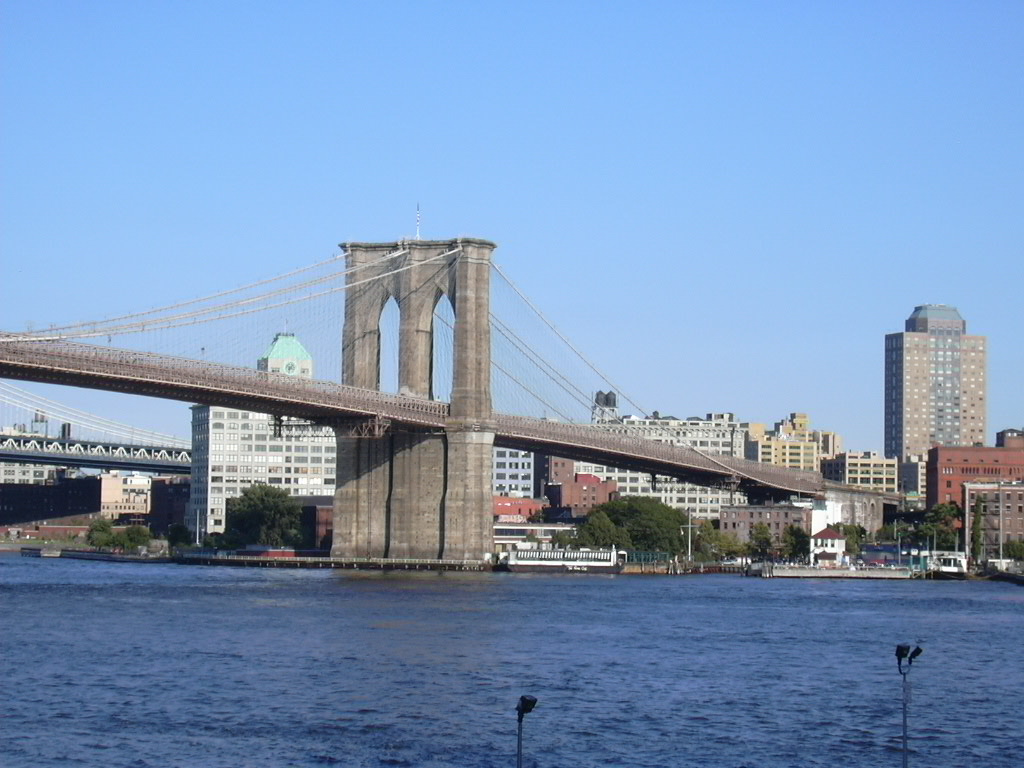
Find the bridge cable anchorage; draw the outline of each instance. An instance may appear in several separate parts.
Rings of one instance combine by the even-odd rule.
[[[292,271],[284,274],[206,296],[141,312],[124,315],[99,321],[93,321],[61,326],[53,326],[44,332],[51,333],[88,327],[95,329],[100,325],[138,318],[181,308],[238,293],[277,281],[284,280],[307,271],[321,267],[342,258],[344,254],[337,254],[328,259]],[[332,273],[328,279],[335,279],[349,273],[371,266],[384,260],[408,253],[407,249],[400,248],[393,252],[383,255],[378,261],[358,266],[350,270],[345,270],[339,273]],[[313,281],[294,285],[290,290],[296,290]]]
[[[295,287],[269,294],[198,311],[149,321],[61,336],[37,336],[18,339],[24,341],[61,341],[73,338],[91,338],[168,329],[194,325],[248,315],[282,307],[346,291],[351,288],[381,279],[446,257],[461,251],[460,247],[425,260],[414,263],[368,278],[341,286],[276,303],[203,318],[202,315],[229,309],[277,294],[291,292]],[[324,282],[324,278],[317,281]]]
[[[177,437],[135,427],[82,411],[19,388],[0,380],[0,401],[19,408],[34,411],[41,411],[62,421],[73,425],[130,440],[146,439],[155,445],[165,445],[184,448],[190,445],[190,441]]]
[[[627,402],[635,406],[643,413],[648,413],[638,403],[627,395],[622,388],[616,385],[573,345],[569,339],[553,324],[501,269],[496,263],[492,261],[492,265],[495,270],[515,292],[560,339],[595,373],[623,398]]]

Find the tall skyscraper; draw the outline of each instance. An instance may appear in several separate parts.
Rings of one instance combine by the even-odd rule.
[[[967,335],[965,322],[955,307],[944,305],[927,304],[916,307],[906,322],[904,332],[885,336],[885,457],[902,459],[911,454],[926,454],[931,446],[968,446],[984,443],[986,434],[986,337]]]

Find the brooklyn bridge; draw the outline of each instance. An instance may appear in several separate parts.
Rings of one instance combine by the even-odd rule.
[[[344,269],[337,269],[342,257],[320,265],[323,275],[295,282],[296,271],[288,288],[265,290],[266,281],[251,284],[249,297],[224,300],[235,291],[117,318],[26,332],[0,332],[0,378],[59,384],[261,412],[332,428],[337,441],[333,557],[401,557],[476,560],[492,552],[492,448],[506,447],[641,471],[706,486],[731,488],[755,500],[817,495],[825,488],[821,476],[647,439],[614,424],[595,425],[557,416],[562,410],[532,388],[525,368],[534,367],[565,391],[583,391],[565,374],[533,352],[537,345],[491,311],[492,274],[503,274],[491,260],[496,246],[487,240],[461,238],[450,240],[343,244]],[[186,356],[158,348],[160,343],[112,344],[114,337],[155,338],[173,327],[192,333],[195,324],[242,317],[336,294],[345,297],[340,337],[340,381],[304,378],[207,359],[210,355]],[[382,392],[382,314],[391,303],[397,306],[397,392]],[[547,415],[505,412],[493,406],[492,385],[500,379],[524,388]],[[519,363],[491,357],[494,343],[520,352]],[[438,366],[449,365],[450,395],[442,397]],[[439,335],[450,337],[450,360],[438,354]],[[229,335],[227,345],[241,344]]]

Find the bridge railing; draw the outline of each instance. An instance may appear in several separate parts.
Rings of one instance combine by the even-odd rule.
[[[0,435],[0,449],[11,451],[18,451],[47,454],[94,456],[112,456],[186,462],[190,461],[190,449],[181,447],[147,446],[95,441],[73,440],[57,438],[34,437],[11,435]]]
[[[608,431],[589,425],[579,425],[537,420],[524,417],[501,414],[494,417],[499,430],[505,434],[563,445],[576,445],[582,448],[599,448],[629,456],[646,458],[670,464],[676,464],[720,474],[724,472],[761,483],[767,478],[773,478],[772,485],[801,492],[815,492],[821,489],[821,475],[813,472],[802,472],[732,457],[705,454],[691,447],[656,441],[640,436],[630,436]]]
[[[348,414],[357,418],[375,416],[410,425],[442,429],[450,411],[447,403],[362,389],[321,380],[299,379],[283,374],[150,353],[62,341],[31,341],[9,334],[0,336],[0,371],[43,371],[43,379],[56,371],[115,384],[112,388],[203,402],[207,393],[211,403],[224,403],[233,400],[248,408],[257,403],[268,411],[297,414],[315,418],[318,412],[326,422]],[[616,458],[649,460],[656,464],[723,476],[731,476],[795,492],[819,492],[822,483],[820,475],[736,458],[706,454],[689,447],[651,440],[645,437],[611,433],[591,425],[570,424],[495,413],[494,422],[500,434],[552,444],[553,449],[577,447],[584,453],[596,451],[606,454],[609,466]]]
[[[376,415],[428,426],[443,426],[448,410],[447,403],[365,390],[326,381],[296,378],[283,374],[180,358],[142,351],[135,351],[62,341],[26,341],[12,337],[0,338],[0,362],[35,368],[45,368],[156,385],[162,384],[247,397],[269,398],[298,406],[320,406],[326,409]]]

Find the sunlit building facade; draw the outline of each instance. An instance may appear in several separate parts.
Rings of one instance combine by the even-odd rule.
[[[807,413],[791,413],[788,418],[777,422],[770,431],[762,423],[749,423],[743,425],[747,433],[745,449],[745,457],[750,460],[781,466],[794,470],[819,471],[821,460],[835,456],[842,451],[842,440],[836,432],[812,430]]]
[[[955,307],[943,305],[928,304],[916,307],[906,322],[904,332],[885,336],[884,429],[884,452],[887,457],[901,459],[913,454],[924,455],[932,446],[968,446],[983,445],[986,437],[986,383],[987,337],[967,335],[966,323]]]
[[[313,427],[288,419],[278,419],[266,414],[213,406],[197,405],[192,407],[192,458],[190,499],[187,523],[199,540],[208,535],[225,531],[227,501],[240,495],[245,488],[260,483],[279,488],[294,496],[333,496],[335,492],[336,443],[334,432],[329,428]],[[265,354],[257,363],[258,370],[311,379],[314,371],[312,358],[293,334],[278,334]]]
[[[597,421],[595,427],[625,435],[638,436],[655,441],[694,448],[706,454],[743,457],[746,430],[731,413],[709,413],[704,418],[692,417],[681,419],[653,412],[650,418],[627,416],[617,421]],[[597,481],[614,482],[614,491],[619,496],[644,496],[654,498],[669,506],[686,512],[693,517],[704,519],[717,519],[722,505],[745,503],[746,498],[744,494],[725,488],[713,488],[678,482],[670,478],[585,462],[574,462],[573,467],[566,470],[567,474],[593,476]]]

